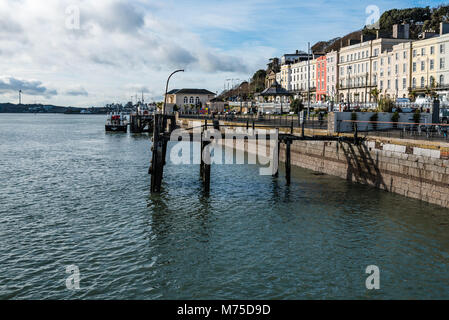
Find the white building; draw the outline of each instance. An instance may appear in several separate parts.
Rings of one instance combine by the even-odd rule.
[[[181,110],[184,111],[189,109],[193,107],[205,107],[209,101],[215,97],[215,93],[212,92],[205,89],[174,89],[167,93],[167,103],[166,110],[170,113],[175,105]]]

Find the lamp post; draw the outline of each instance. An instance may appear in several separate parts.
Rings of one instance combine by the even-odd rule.
[[[166,106],[167,98],[168,88],[169,82],[171,77],[176,73],[180,72],[184,72],[183,68],[182,70],[180,69],[181,70],[177,70],[170,74],[170,75],[167,80],[166,87],[165,96],[164,98],[163,113],[165,116]]]
[[[350,103],[351,97],[350,93],[351,83],[351,76],[352,66],[348,66],[348,111],[350,111],[351,107]]]

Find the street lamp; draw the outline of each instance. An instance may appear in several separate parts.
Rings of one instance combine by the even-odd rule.
[[[180,70],[182,69],[174,71],[172,74],[171,73],[167,80],[166,87],[164,102],[163,109],[163,113],[165,116],[166,105],[167,99],[168,87],[170,79],[174,74],[180,72],[184,72],[183,68],[182,70]]]
[[[350,103],[351,98],[350,94],[351,82],[351,76],[352,66],[348,66],[348,110],[352,109],[351,108]]]

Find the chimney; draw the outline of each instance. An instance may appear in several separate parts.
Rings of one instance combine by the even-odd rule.
[[[393,25],[393,32],[392,37],[396,39],[409,39],[410,33],[410,25],[406,23],[399,24],[397,24]]]
[[[377,29],[376,32],[376,39],[379,39],[380,33],[379,29]]]
[[[440,22],[440,35],[446,34],[449,33],[449,23],[444,22]]]

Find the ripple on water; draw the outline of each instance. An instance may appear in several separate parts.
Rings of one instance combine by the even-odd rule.
[[[202,195],[198,166],[175,166],[169,162],[164,174],[163,192],[159,195],[149,195],[150,180],[147,173],[150,156],[150,141],[146,135],[104,134],[103,116],[29,115],[1,115],[0,126],[2,156],[0,160],[0,299],[252,299],[437,298],[448,298],[449,220],[448,210],[359,185],[353,185],[334,177],[315,175],[308,171],[294,168],[292,186],[286,187],[282,173],[279,179],[258,175],[258,167],[253,165],[213,166],[210,197]],[[373,294],[364,289],[365,267],[372,264],[379,265],[382,273],[382,290]],[[73,292],[65,289],[66,265],[79,265],[81,276],[81,290]]]

